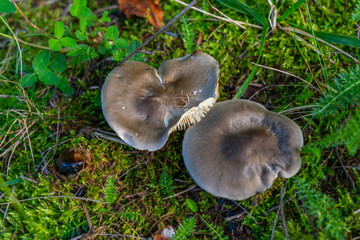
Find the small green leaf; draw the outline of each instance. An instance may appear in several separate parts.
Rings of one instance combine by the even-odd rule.
[[[53,51],[57,51],[61,49],[61,45],[59,40],[55,39],[49,39],[48,44],[49,44],[49,48]]]
[[[126,55],[129,55],[131,53],[140,46],[140,45],[139,41],[135,40],[132,40],[129,45],[126,51]],[[128,60],[139,61],[143,62],[144,60],[144,54],[142,53],[137,53]]]
[[[60,40],[61,44],[65,47],[67,47],[71,48],[77,45],[77,44],[76,40],[70,37],[65,37],[61,39]]]
[[[128,45],[126,40],[123,38],[119,38],[114,41],[114,42],[116,46],[117,47],[122,49],[126,49]]]
[[[119,34],[119,33],[118,29],[114,26],[111,26],[107,28],[106,35],[109,39],[113,41],[118,38]]]
[[[35,56],[35,57],[33,61],[33,67],[36,72],[44,69],[48,66],[50,59],[50,52],[45,50],[40,52]]]
[[[45,84],[50,85],[55,85],[59,84],[60,80],[56,74],[50,70],[48,69],[44,69],[44,70],[37,72],[37,74],[39,78],[39,80]]]
[[[99,20],[99,23],[108,22],[110,22],[112,20],[108,17],[107,17],[109,13],[108,11],[104,11],[103,15],[102,16]]]
[[[86,0],[74,0],[74,2],[73,4],[70,8],[70,14],[75,17],[80,17],[81,14],[80,13],[84,7],[85,8],[86,8],[87,2]]]
[[[55,28],[54,32],[56,37],[59,39],[63,36],[64,32],[64,23],[60,21],[59,21],[55,23]]]
[[[128,60],[131,60],[136,61],[143,62],[145,61],[144,54],[145,53],[137,53]]]
[[[139,41],[135,40],[132,40],[129,45],[127,49],[126,54],[129,55],[131,53],[140,46],[140,45]]]
[[[80,29],[82,33],[84,33],[86,29],[87,23],[87,21],[85,19],[81,19],[80,22]]]
[[[195,213],[198,212],[198,208],[196,204],[193,200],[189,199],[186,199],[186,204],[189,208],[189,209]]]
[[[53,57],[51,62],[49,66],[54,72],[59,73],[60,73],[66,70],[67,66],[67,64],[65,56],[63,54],[59,54],[54,57]]]
[[[33,72],[32,74],[27,74],[22,77],[19,82],[20,85],[25,88],[26,87],[32,86],[36,81],[36,76]]]
[[[74,94],[74,89],[72,88],[71,87],[67,78],[60,76],[60,81],[58,85],[56,86],[62,91],[63,91],[64,94],[70,96]]]
[[[8,0],[0,0],[0,13],[9,13],[16,12],[16,9],[14,5]]]
[[[80,40],[86,40],[87,38],[87,36],[78,30],[75,32],[76,37]]]

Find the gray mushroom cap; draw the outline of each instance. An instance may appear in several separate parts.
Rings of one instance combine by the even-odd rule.
[[[231,100],[217,103],[202,121],[191,127],[186,132],[183,143],[183,156],[186,167],[190,175],[201,188],[215,196],[236,200],[242,200],[250,197],[269,188],[280,172],[281,176],[285,178],[291,177],[297,173],[301,166],[301,160],[299,152],[303,145],[303,136],[299,127],[290,119],[280,114],[268,111],[261,104],[245,100]]]
[[[142,62],[129,61],[114,69],[107,78],[103,86],[101,94],[103,113],[109,125],[117,134],[122,139],[129,145],[137,149],[153,151],[160,149],[166,142],[169,134],[174,131],[185,128],[194,123],[200,121],[215,103],[218,97],[219,64],[215,59],[204,53],[196,52],[181,58],[164,61],[160,66],[158,71],[154,68]]]

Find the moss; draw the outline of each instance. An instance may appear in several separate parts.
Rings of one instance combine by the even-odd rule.
[[[216,236],[209,226],[217,226],[224,237],[233,235],[238,238],[269,239],[277,212],[282,179],[277,179],[273,186],[264,193],[239,203],[249,212],[229,223],[223,220],[242,211],[235,203],[216,198],[201,190],[194,189],[168,199],[164,198],[182,191],[194,183],[183,165],[181,149],[184,132],[172,134],[164,148],[154,153],[143,152],[103,139],[95,139],[89,134],[94,127],[110,130],[101,112],[100,86],[107,74],[116,64],[105,61],[102,56],[98,61],[85,64],[70,64],[65,73],[77,93],[72,97],[65,97],[53,87],[38,83],[25,90],[34,106],[28,107],[26,102],[13,98],[0,98],[0,139],[7,134],[7,140],[16,137],[1,150],[0,154],[17,141],[21,140],[12,155],[6,154],[0,164],[3,178],[7,181],[24,176],[34,179],[37,183],[25,180],[15,184],[14,194],[17,199],[26,199],[44,196],[73,196],[81,189],[84,198],[105,201],[106,180],[111,175],[115,180],[115,200],[113,204],[106,204],[62,198],[29,200],[21,203],[19,209],[10,205],[4,224],[6,230],[2,237],[9,238],[69,239],[89,231],[88,220],[84,214],[85,208],[89,213],[91,222],[95,229],[112,234],[126,234],[148,237],[158,229],[170,224],[176,228],[190,216],[194,216],[196,220],[196,231],[192,235],[191,239],[210,239]],[[285,223],[292,239],[312,239],[315,235],[320,239],[333,236],[355,237],[360,231],[359,214],[353,214],[358,208],[359,198],[331,150],[312,145],[322,138],[326,132],[339,128],[351,111],[350,109],[331,120],[324,118],[302,117],[298,122],[304,129],[306,145],[302,152],[303,166],[297,177],[289,181],[284,198]],[[303,37],[306,43],[297,40],[283,31],[275,30],[267,38],[260,64],[285,71],[302,78],[318,89],[312,89],[307,83],[272,70],[259,68],[253,81],[255,91],[248,93],[257,101],[278,112],[294,107],[314,104],[320,96],[319,89],[326,89],[326,80],[312,39]],[[190,10],[187,15],[192,21],[196,43],[201,33],[202,38],[198,48],[216,58],[221,66],[220,85],[220,100],[231,99],[257,62],[261,30],[250,27],[244,30],[230,24],[216,21],[209,21],[209,17]],[[356,28],[350,17],[355,1],[318,1],[308,1],[314,30],[356,36]],[[181,23],[177,22],[167,30],[178,34],[177,38],[163,33],[145,48],[154,54],[145,56],[149,64],[157,68],[164,59],[176,58],[186,54],[180,34]],[[50,7],[21,5],[24,13],[35,24],[49,33],[53,32],[55,22],[60,19],[67,25],[71,25],[65,34],[74,34],[79,21],[68,15],[62,18],[61,14],[66,4],[58,2]],[[66,177],[57,174],[32,176],[40,163],[46,163],[51,173],[60,154],[74,148],[87,150],[92,158],[78,175]],[[116,11],[111,11],[111,18],[116,18],[121,37],[129,40],[136,39],[143,42],[149,32],[155,31],[143,18],[126,19]],[[341,71],[354,64],[351,59],[320,43],[321,58],[330,80]],[[29,28],[21,16],[17,13],[5,16],[13,30],[20,30],[19,37],[25,41],[40,45],[47,46],[48,38],[31,29],[28,34],[22,34],[21,30]],[[331,214],[308,206],[307,200],[302,198],[299,183],[303,181],[316,193],[325,193],[314,200],[326,204],[327,208],[335,211]],[[286,20],[279,23],[283,26],[294,24],[306,29],[310,29],[309,19],[306,14],[306,5],[303,5]],[[11,74],[18,71],[15,48],[10,51],[9,65],[1,77],[18,81],[21,76]],[[39,50],[22,44],[24,72],[31,71],[33,58]],[[214,2],[216,7],[233,19],[255,23],[251,18]],[[164,19],[172,19],[183,7],[174,2],[163,3]],[[14,84],[1,82],[0,95],[23,95]],[[35,122],[30,128],[32,152],[26,138],[19,138],[16,134],[23,129],[25,119],[28,123]],[[94,36],[106,33],[106,25],[96,23],[93,28],[86,29]],[[284,239],[284,228],[279,217],[273,239]],[[353,166],[357,163],[356,157],[351,157],[341,148],[342,157],[346,165]],[[187,198],[196,202],[199,212],[195,213],[183,205]],[[269,7],[266,0],[248,3],[263,8],[266,15]],[[358,171],[349,171],[359,191],[360,178]],[[290,8],[293,1],[283,1],[279,14]],[[198,5],[207,10],[212,11],[206,1],[199,1]],[[351,47],[339,46],[345,51],[356,55],[356,51]],[[94,1],[89,3],[94,10],[101,3]],[[0,32],[9,32],[4,26],[0,24]],[[86,42],[98,48],[102,43]],[[4,60],[6,51],[0,51],[0,57]],[[6,202],[11,199],[7,196],[0,200]],[[326,217],[320,219],[319,212]],[[336,227],[331,227],[324,219]],[[335,228],[347,225],[342,229]]]

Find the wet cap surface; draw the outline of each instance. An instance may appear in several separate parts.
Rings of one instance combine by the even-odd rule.
[[[296,174],[299,170],[301,165],[300,150],[303,145],[303,138],[300,128],[291,120],[281,114],[270,112],[261,105],[247,100],[233,100],[217,103],[202,121],[191,127],[187,130],[183,143],[183,156],[187,170],[196,183],[202,188],[215,196],[236,200],[242,200],[250,197],[269,188],[280,172],[282,177],[288,178]]]
[[[102,105],[103,113],[109,125],[117,134],[122,139],[131,146],[138,149],[145,150],[154,151],[161,148],[166,142],[169,134],[173,131],[185,128],[189,125],[199,121],[213,105],[216,101],[218,97],[218,89],[219,67],[218,62],[213,58],[205,53],[195,52],[195,53],[178,59],[166,60],[160,66],[158,71],[145,63],[130,61],[116,68],[110,73],[105,82],[102,89]]]

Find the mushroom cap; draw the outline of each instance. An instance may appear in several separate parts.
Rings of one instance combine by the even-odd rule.
[[[190,175],[201,188],[215,196],[236,200],[242,200],[250,197],[269,188],[280,172],[281,176],[285,178],[291,177],[297,173],[301,166],[300,150],[303,145],[303,136],[299,127],[290,119],[280,114],[268,111],[260,104],[246,100],[231,100],[217,103],[202,121],[191,127],[186,132],[183,143],[183,156],[186,167]]]
[[[129,145],[137,149],[153,151],[160,149],[166,142],[169,134],[174,131],[181,129],[201,120],[217,100],[218,92],[219,64],[215,59],[205,53],[195,52],[184,57],[165,61],[161,64],[158,70],[142,62],[129,61],[114,69],[107,78],[103,86],[101,94],[103,113],[109,125],[117,134],[122,139]]]

